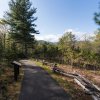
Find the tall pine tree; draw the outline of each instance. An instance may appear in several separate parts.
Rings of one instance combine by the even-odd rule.
[[[31,34],[38,34],[38,32],[35,28],[36,26],[34,22],[36,19],[37,21],[37,18],[33,16],[36,12],[36,8],[32,8],[32,2],[31,4],[30,0],[11,0],[9,3],[9,10],[10,11],[6,12],[6,14],[5,18],[7,23],[10,27],[10,29],[9,33],[10,33],[12,38],[17,42],[21,43],[24,47],[24,52],[27,57],[28,50],[27,47],[34,42],[34,35]]]
[[[94,20],[96,24],[100,26],[100,2],[99,4],[99,12],[95,12],[94,15]]]

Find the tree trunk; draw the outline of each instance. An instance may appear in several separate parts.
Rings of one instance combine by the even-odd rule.
[[[27,59],[28,55],[27,43],[25,43],[25,52],[24,50],[25,56]]]

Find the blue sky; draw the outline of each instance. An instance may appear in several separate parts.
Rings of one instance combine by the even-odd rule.
[[[37,13],[34,15],[38,17],[38,18],[37,22],[36,20],[37,28],[40,32],[40,35],[36,35],[37,40],[38,39],[42,39],[52,41],[57,41],[57,40],[60,36],[64,34],[65,31],[72,30],[76,35],[81,37],[82,35],[86,33],[88,34],[92,34],[98,27],[95,23],[93,19],[94,13],[94,12],[98,11],[98,4],[100,1],[100,0],[30,0],[33,2],[33,6],[37,8]],[[7,11],[8,7],[8,1],[10,0],[0,0],[0,17],[1,19],[4,14],[4,11]]]

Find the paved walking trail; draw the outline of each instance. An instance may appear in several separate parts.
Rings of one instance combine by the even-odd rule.
[[[22,84],[21,93],[19,97],[19,100],[71,100],[67,93],[63,90],[53,78],[44,70],[40,67],[35,65],[32,61],[27,60],[23,60],[21,61],[24,65],[25,72],[24,74],[24,78]]]

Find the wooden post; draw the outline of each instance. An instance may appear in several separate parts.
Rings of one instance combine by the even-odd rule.
[[[21,67],[21,64],[15,61],[12,62],[12,63],[14,66],[14,80],[17,81],[18,80],[19,72],[19,67]]]
[[[19,72],[19,66],[18,65],[14,65],[14,80],[17,81],[18,80]]]

